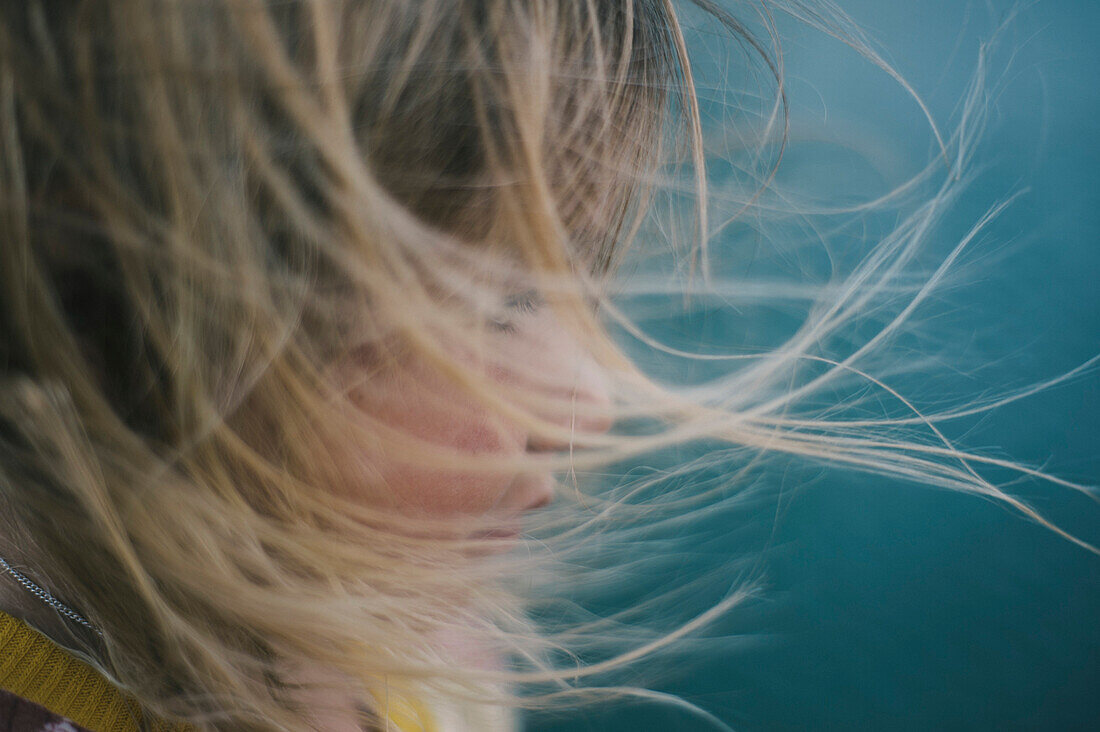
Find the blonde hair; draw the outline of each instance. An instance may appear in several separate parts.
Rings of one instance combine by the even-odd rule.
[[[571,683],[674,643],[738,602],[736,592],[699,617],[596,665],[560,660],[568,639],[543,637],[524,613],[523,587],[507,579],[553,559],[554,542],[598,523],[589,514],[543,537],[552,551],[477,560],[479,540],[427,538],[439,525],[395,512],[366,464],[345,459],[370,447],[436,466],[493,475],[548,468],[578,476],[666,446],[712,437],[752,455],[786,453],[995,497],[1049,526],[1039,515],[983,478],[971,465],[1010,463],[960,452],[923,416],[842,421],[798,407],[853,373],[902,398],[859,367],[862,359],[902,328],[908,309],[848,358],[830,362],[813,347],[859,315],[885,286],[892,285],[956,190],[974,130],[964,127],[943,146],[959,154],[946,183],[819,305],[790,341],[700,390],[663,385],[640,369],[611,333],[613,326],[666,353],[609,296],[632,242],[678,240],[661,222],[684,224],[692,291],[722,293],[705,251],[719,213],[736,220],[759,201],[779,156],[759,155],[749,192],[707,191],[703,126],[680,18],[670,0],[292,1],[76,2],[67,10],[32,0],[0,10],[0,216],[4,385],[0,393],[0,497],[11,528],[0,549],[85,616],[98,633],[81,632],[82,654],[154,714],[220,729],[305,729],[312,713],[295,694],[296,668],[329,668],[337,675],[316,682],[355,695],[368,723],[381,725],[386,693],[515,705],[511,683]],[[416,359],[466,394],[540,438],[571,441],[546,412],[650,421],[659,428],[592,438],[583,449],[514,458],[463,455],[424,443],[363,416],[332,369],[351,352],[371,375]],[[451,340],[482,348],[486,313],[515,289],[534,288],[615,380],[614,408],[501,388],[450,358]],[[730,14],[701,0],[694,3],[749,47],[780,89],[762,114],[764,142],[785,140],[782,71]],[[526,670],[475,669],[437,643],[448,631],[468,634],[526,664]],[[577,498],[603,514],[630,513],[622,500],[582,494]],[[791,389],[792,370],[810,360],[826,368]],[[719,493],[716,487],[662,508],[687,511]],[[672,207],[689,197],[688,216],[656,217],[653,201]],[[809,21],[841,33],[840,16],[809,15]],[[944,274],[939,270],[911,297],[914,308]],[[928,428],[939,443],[917,438],[918,427]]]

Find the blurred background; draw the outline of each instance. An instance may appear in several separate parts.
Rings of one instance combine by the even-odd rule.
[[[693,596],[701,608],[728,590],[709,573],[740,556],[746,577],[763,577],[763,590],[706,633],[716,640],[691,643],[676,657],[660,657],[628,680],[681,696],[736,730],[910,730],[1100,730],[1100,558],[988,501],[840,470],[796,466],[772,475],[758,495],[713,518],[661,576],[626,584],[609,607],[632,607],[670,585],[700,580]],[[1100,3],[1090,0],[1048,0],[1024,4],[946,0],[843,0],[839,2],[927,104],[932,117],[946,132],[960,119],[957,106],[977,66],[979,49],[1011,12],[1018,12],[989,56],[989,120],[971,169],[977,174],[941,229],[942,248],[927,253],[933,266],[991,206],[1019,194],[960,261],[958,280],[923,311],[913,353],[951,353],[951,362],[900,374],[890,383],[925,408],[1039,382],[1069,371],[1100,352]],[[932,129],[914,100],[892,78],[834,38],[780,16],[793,139],[777,182],[850,203],[901,184],[938,156]],[[1013,458],[1079,484],[1100,485],[1100,373],[1095,370],[989,413],[942,424],[945,433],[964,447]],[[721,728],[670,704],[636,701],[529,717],[530,730],[704,730]],[[669,316],[662,327],[670,342],[710,339],[734,344],[768,341],[767,327],[783,332],[783,317],[761,318],[746,326],[746,309],[725,314]],[[1063,528],[1100,545],[1100,504],[1057,485],[1017,480],[1009,487]],[[986,475],[1003,483],[1019,476],[993,471]],[[864,236],[889,224],[868,220]]]

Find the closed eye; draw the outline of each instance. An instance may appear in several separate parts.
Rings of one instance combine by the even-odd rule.
[[[543,302],[536,290],[530,290],[509,296],[504,303],[505,312],[498,316],[490,319],[489,324],[495,330],[506,333],[513,333],[516,329],[514,321],[515,315],[531,314],[537,311]]]
[[[541,304],[541,298],[536,290],[528,290],[528,291],[510,296],[505,303],[505,307],[510,311],[516,311],[526,313],[532,313],[536,311]]]

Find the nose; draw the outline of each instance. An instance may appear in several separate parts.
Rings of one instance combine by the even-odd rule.
[[[556,380],[563,387],[554,389],[551,395],[560,406],[551,414],[546,415],[548,421],[569,430],[572,439],[582,444],[585,437],[603,434],[610,430],[614,421],[612,413],[613,402],[610,396],[610,381],[608,375],[590,356],[580,356],[571,371],[558,374]],[[527,451],[556,451],[568,448],[570,442],[539,436],[529,436],[527,443]]]

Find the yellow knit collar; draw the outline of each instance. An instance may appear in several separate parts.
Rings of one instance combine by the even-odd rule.
[[[18,618],[0,611],[0,688],[32,702],[93,732],[140,732],[142,713],[137,703],[114,686],[100,673]],[[418,700],[393,694],[378,700],[392,727],[403,732],[430,732],[436,729],[432,714]],[[158,732],[192,732],[189,725],[152,720],[152,729]]]
[[[0,612],[0,688],[28,700],[93,732],[138,732],[141,728],[142,713],[138,704],[114,686],[96,670],[14,616]],[[151,728],[160,732],[185,732],[189,726],[154,720]]]

